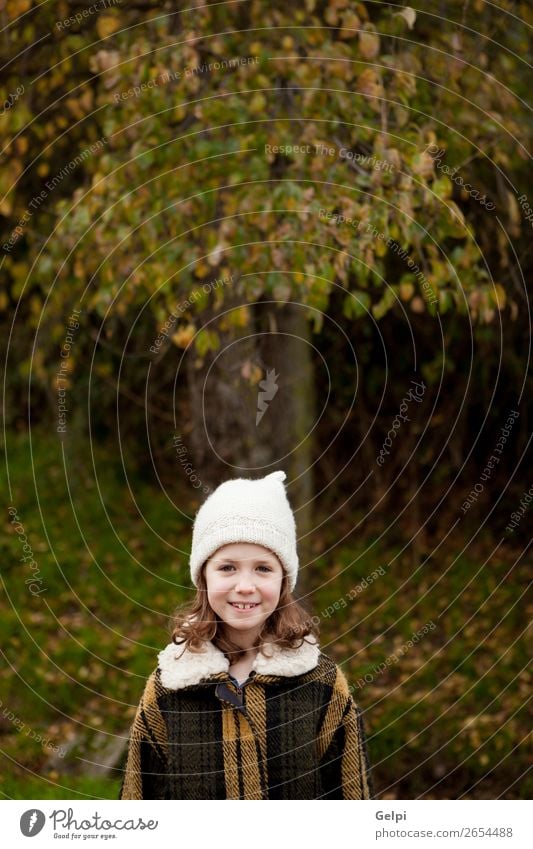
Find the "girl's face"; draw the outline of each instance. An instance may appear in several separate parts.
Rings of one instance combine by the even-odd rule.
[[[252,642],[260,632],[265,621],[275,610],[279,601],[284,571],[280,562],[275,554],[265,547],[250,543],[233,543],[220,547],[205,564],[205,575],[209,604],[213,610],[226,625],[229,637],[237,641],[246,635]]]

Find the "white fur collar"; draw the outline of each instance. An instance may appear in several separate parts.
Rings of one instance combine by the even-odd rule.
[[[161,674],[161,682],[165,688],[175,690],[199,683],[210,676],[229,670],[229,662],[222,651],[211,642],[206,642],[203,653],[195,653],[173,643],[168,644],[158,655],[159,666]],[[317,666],[320,652],[318,642],[310,634],[298,649],[284,649],[273,643],[265,643],[264,648],[267,658],[259,651],[251,668],[258,674],[290,677],[302,674],[309,671]]]

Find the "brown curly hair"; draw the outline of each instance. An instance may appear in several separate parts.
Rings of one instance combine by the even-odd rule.
[[[227,656],[230,663],[234,663],[246,654],[245,650],[230,639],[225,632],[224,623],[212,609],[208,600],[204,563],[199,573],[196,597],[190,602],[180,606],[175,610],[172,626],[172,641],[194,652],[202,652],[205,641],[210,641]],[[303,644],[305,637],[311,635],[318,639],[317,617],[311,617],[300,602],[295,600],[289,588],[288,576],[284,572],[277,608],[265,621],[253,647],[262,651],[262,642],[273,642],[281,648],[297,648]]]

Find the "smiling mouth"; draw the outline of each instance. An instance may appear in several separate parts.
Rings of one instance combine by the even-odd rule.
[[[230,602],[230,605],[235,608],[241,610],[245,610],[252,609],[260,605],[258,604],[260,603],[236,603]]]

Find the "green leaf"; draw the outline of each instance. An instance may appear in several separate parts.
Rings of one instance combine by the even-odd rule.
[[[343,313],[347,318],[352,319],[359,318],[368,314],[371,304],[371,299],[367,292],[359,291],[347,293],[343,303]]]
[[[204,357],[209,350],[215,351],[219,348],[220,344],[219,336],[215,331],[201,330],[197,335],[195,340],[196,350],[201,357]]]

